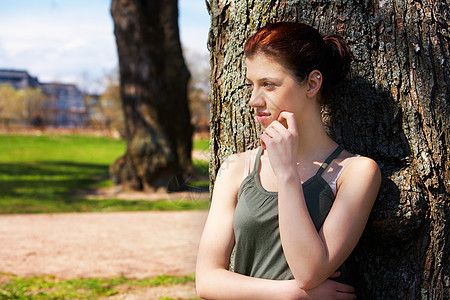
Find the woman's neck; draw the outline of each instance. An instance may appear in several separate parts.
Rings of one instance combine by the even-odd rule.
[[[299,124],[297,124],[299,133],[299,137],[298,158],[301,160],[310,160],[323,157],[329,155],[330,149],[337,147],[337,143],[330,138],[326,132],[320,115],[317,117],[313,117],[308,120],[305,120]]]

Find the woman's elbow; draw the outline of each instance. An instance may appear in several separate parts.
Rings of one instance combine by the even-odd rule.
[[[202,274],[196,274],[196,281],[195,279],[196,290],[197,296],[202,299],[208,299],[208,286],[209,286],[205,279],[205,276]]]
[[[197,282],[196,285],[196,289],[197,297],[198,297],[202,299],[207,299],[206,293],[205,292],[202,286],[200,286]]]
[[[312,289],[316,287],[321,283],[318,279],[313,277],[314,276],[305,276],[303,277],[298,277],[295,278],[296,282],[300,289],[304,290],[308,290]]]
[[[198,283],[198,280],[196,283],[196,292],[198,297],[202,299],[206,299],[206,294],[203,286]]]
[[[208,290],[208,287],[204,285],[202,285],[196,284],[196,289],[197,297],[203,299],[212,299],[214,298],[212,295],[210,290]]]
[[[309,282],[297,281],[297,285],[298,285],[300,289],[305,290],[309,290],[315,287],[314,285]]]

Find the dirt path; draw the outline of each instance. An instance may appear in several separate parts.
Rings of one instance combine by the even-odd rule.
[[[207,211],[185,211],[183,212],[144,212],[122,213],[47,214],[31,215],[0,215],[0,271],[21,275],[51,274],[63,278],[86,277],[113,277],[122,275],[135,278],[153,277],[164,274],[169,275],[186,275],[195,271],[195,261],[199,239],[207,215]],[[195,297],[194,285],[187,285],[171,291],[162,291],[163,295],[158,296],[157,289],[129,293],[117,299],[150,299],[164,296],[188,298]]]

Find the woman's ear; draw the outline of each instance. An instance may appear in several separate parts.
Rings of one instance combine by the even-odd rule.
[[[318,95],[319,91],[320,91],[323,80],[323,78],[321,72],[317,70],[313,70],[309,75],[307,81],[307,96],[312,98]]]

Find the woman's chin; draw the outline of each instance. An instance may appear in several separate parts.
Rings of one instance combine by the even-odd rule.
[[[257,122],[261,124],[261,125],[264,129],[268,127],[272,121],[269,116],[258,116],[257,118]]]

